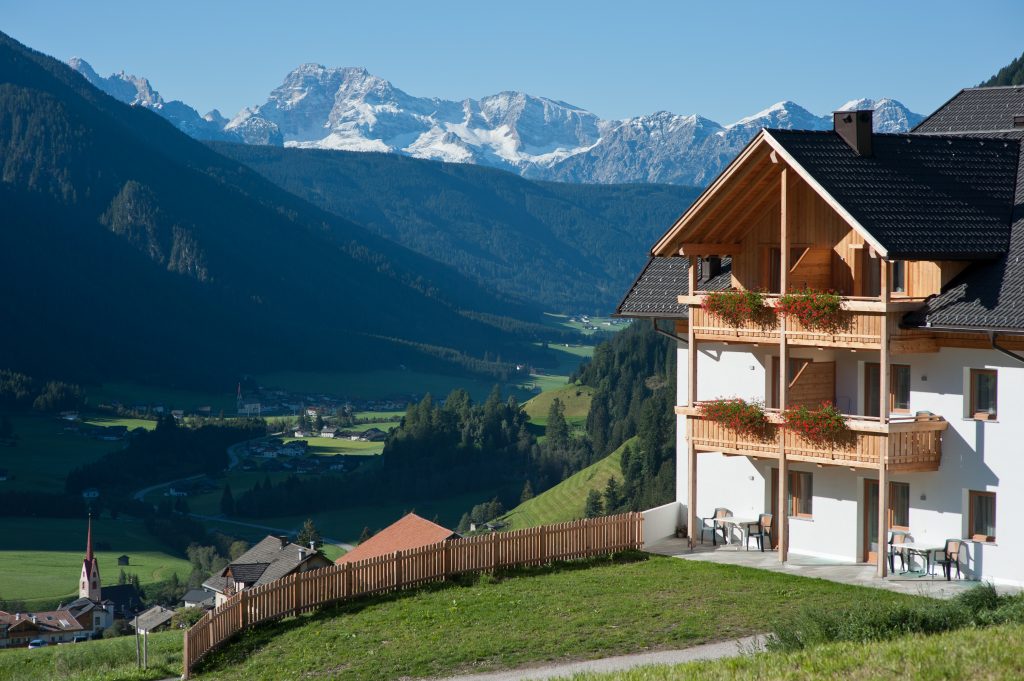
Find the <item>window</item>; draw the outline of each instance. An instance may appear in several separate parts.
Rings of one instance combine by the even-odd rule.
[[[798,471],[789,471],[788,476],[787,505],[787,511],[791,517],[812,517],[813,480],[812,474]]]
[[[985,420],[994,420],[997,416],[997,372],[994,370],[970,369],[970,408],[968,414],[970,418]]]
[[[891,482],[890,487],[890,526],[897,529],[909,530],[910,490],[908,483]]]
[[[803,517],[808,518],[812,516],[813,481],[813,474],[796,471],[789,471],[787,475],[787,485],[785,506],[787,515],[791,517]],[[773,467],[771,471],[771,478],[772,496],[771,507],[772,513],[776,514],[778,495],[778,469]]]
[[[898,260],[891,263],[891,291],[894,293],[906,293],[906,261]]]
[[[996,523],[996,495],[992,492],[969,491],[969,517],[968,536],[977,541],[994,542],[996,537],[995,527]]]
[[[890,366],[890,409],[894,412],[909,412],[910,408],[910,367],[907,365],[897,365],[895,364]]]
[[[890,412],[903,413],[909,412],[910,406],[910,366],[893,364],[890,368],[890,385],[889,408]],[[879,397],[880,367],[878,363],[866,363],[864,375],[864,415],[879,417]]]

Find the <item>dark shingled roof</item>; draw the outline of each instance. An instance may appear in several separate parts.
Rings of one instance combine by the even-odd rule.
[[[224,593],[226,572],[229,568],[236,581],[240,581],[250,585],[259,585],[273,581],[293,572],[306,562],[315,561],[313,567],[326,566],[331,563],[318,552],[313,552],[307,547],[303,547],[274,536],[269,535],[236,559],[218,575],[212,576],[203,583],[203,587],[220,593]]]
[[[962,90],[945,104],[914,128],[913,134],[939,134],[1003,131],[1013,130],[1013,117],[1024,115],[1024,86],[1008,86],[1006,87],[972,88]]]
[[[1014,193],[1020,145],[1015,140],[902,134],[874,134],[872,156],[859,156],[833,131],[768,130],[769,134],[841,205],[885,248],[890,259],[966,259],[993,258],[1007,253]]]
[[[616,316],[632,317],[685,318],[689,315],[687,306],[678,304],[678,295],[688,295],[688,258],[680,257],[652,257],[642,271],[616,310]],[[699,286],[704,290],[725,290],[731,286],[731,258],[723,258],[721,273]]]
[[[907,315],[903,324],[910,326],[961,327],[966,329],[1024,331],[1024,149],[1019,157],[1019,171],[1012,228],[1008,254],[996,260],[974,263],[945,287],[942,293],[929,299],[923,310]],[[995,133],[987,137],[1024,139],[1024,130],[1010,133]]]

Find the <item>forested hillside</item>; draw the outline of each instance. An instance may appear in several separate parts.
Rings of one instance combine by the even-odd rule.
[[[0,286],[5,292],[6,333],[0,335],[2,365],[40,376],[59,376],[77,380],[122,377],[183,382],[223,382],[240,374],[273,368],[324,369],[404,364],[464,370],[486,355],[543,364],[545,350],[522,341],[536,341],[536,328],[523,326],[518,320],[541,321],[541,308],[511,298],[289,194],[237,162],[218,155],[150,111],[124,105],[97,90],[71,69],[0,34],[0,200],[5,210],[0,232]]]
[[[979,87],[1010,86],[1024,85],[1024,53],[1006,66],[1002,68],[994,75],[984,82],[980,83]]]
[[[555,312],[608,313],[641,267],[650,244],[687,208],[698,193],[694,188],[665,185],[592,185],[533,182],[504,171],[468,164],[441,163],[390,154],[265,147],[220,143],[212,148],[253,168],[273,182],[324,209],[487,283],[488,289],[532,300]]]

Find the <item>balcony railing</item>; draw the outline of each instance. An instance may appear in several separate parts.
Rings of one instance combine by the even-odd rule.
[[[688,435],[696,450],[771,459],[779,457],[780,446],[784,446],[787,460],[878,470],[884,455],[888,471],[937,471],[941,460],[941,434],[949,425],[942,417],[923,416],[894,419],[885,424],[869,417],[847,416],[849,436],[835,445],[821,445],[809,441],[798,433],[784,427],[780,414],[775,410],[769,410],[769,425],[763,435],[738,434],[735,430],[700,416],[698,409],[678,406],[677,413],[687,415]]]
[[[904,299],[884,304],[875,299],[845,298],[844,303],[844,323],[838,331],[824,331],[805,327],[795,318],[787,318],[786,342],[795,345],[825,347],[840,347],[877,349],[881,347],[883,318],[888,314],[890,338],[896,339],[914,332],[899,328],[899,320],[906,312],[919,306],[922,301],[915,299]],[[725,342],[779,342],[781,336],[778,321],[765,326],[750,322],[737,327],[730,326],[719,318],[700,307],[704,295],[699,294],[692,296],[679,296],[680,303],[690,303],[690,320],[697,340]],[[775,295],[765,295],[766,305],[774,307],[779,297]]]

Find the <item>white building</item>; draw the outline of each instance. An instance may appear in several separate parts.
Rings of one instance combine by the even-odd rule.
[[[1017,87],[963,90],[909,134],[873,134],[870,112],[836,113],[834,131],[762,131],[652,249],[653,256],[617,311],[623,316],[673,320],[678,350],[677,502],[650,516],[646,533],[667,536],[677,525],[688,527],[692,537],[718,507],[747,518],[773,513],[773,540],[782,561],[791,553],[849,562],[871,561],[886,576],[886,542],[894,530],[923,549],[962,540],[961,567],[969,578],[1024,586],[1024,536],[1015,520],[1024,514],[1024,287],[1024,91]],[[841,309],[830,326],[818,324],[798,312],[728,321],[709,307],[724,301],[722,290],[761,291],[764,307],[778,308],[781,294],[831,290],[841,295]],[[816,408],[827,400],[845,415],[846,431],[834,443],[803,436],[777,406]],[[713,401],[725,397],[764,405],[767,424],[747,435],[708,417]],[[827,302],[822,296],[797,296],[797,300]]]

